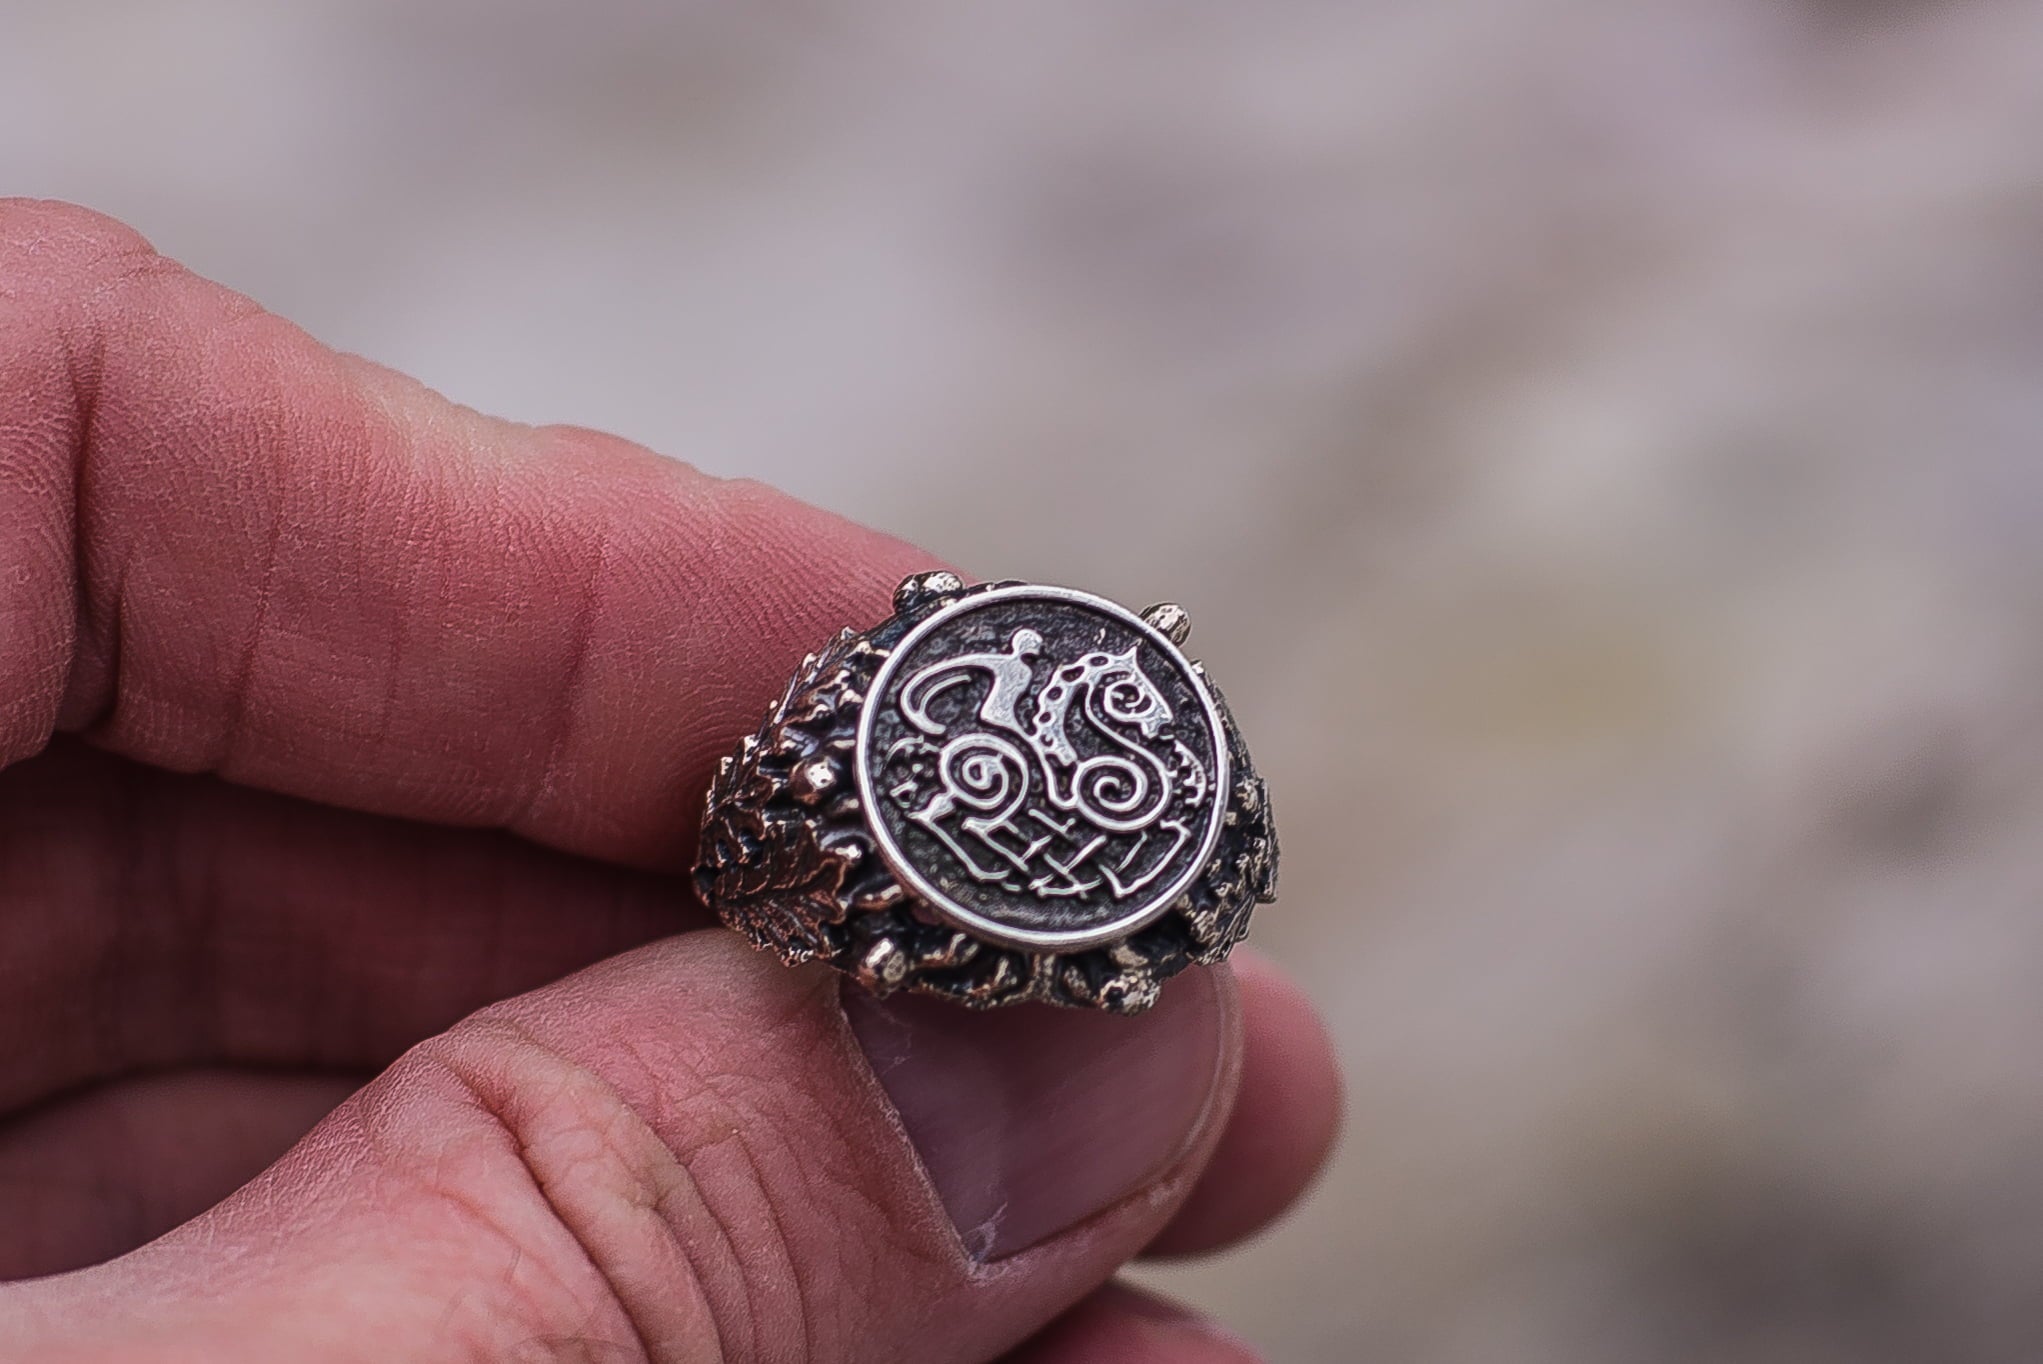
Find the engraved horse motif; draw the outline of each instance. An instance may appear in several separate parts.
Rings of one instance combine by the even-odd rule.
[[[1037,630],[1015,630],[1005,651],[965,654],[926,665],[902,685],[899,714],[922,735],[897,742],[889,760],[909,749],[935,752],[936,789],[908,815],[946,845],[978,880],[1007,883],[1019,872],[1031,892],[1042,897],[1082,896],[1106,884],[1117,899],[1149,885],[1193,835],[1184,819],[1164,817],[1187,798],[1195,805],[1206,795],[1207,774],[1195,754],[1173,737],[1168,762],[1135,737],[1154,743],[1174,718],[1169,703],[1140,666],[1134,644],[1122,652],[1094,651],[1054,668],[1032,703],[1028,695],[1045,643]],[[930,710],[936,699],[955,688],[982,683],[986,689],[974,716],[983,728],[956,733]],[[999,860],[987,865],[946,825],[950,818]],[[1095,860],[1113,838],[1137,835],[1118,857]],[[910,780],[892,792],[904,805],[920,796],[920,783]],[[1081,751],[1074,728],[1082,722],[1094,739],[1090,757]],[[1045,809],[1031,803],[1031,766],[1040,776]]]

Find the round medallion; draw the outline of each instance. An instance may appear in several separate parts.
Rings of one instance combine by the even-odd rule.
[[[1020,585],[969,595],[937,611],[902,638],[875,676],[859,724],[855,771],[866,819],[890,868],[939,915],[984,936],[1024,949],[1066,951],[1120,939],[1162,914],[1201,872],[1220,838],[1229,792],[1228,752],[1221,717],[1200,677],[1171,640],[1144,620],[1110,601],[1066,589]]]

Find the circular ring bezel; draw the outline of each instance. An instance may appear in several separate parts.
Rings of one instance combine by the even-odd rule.
[[[1202,875],[1213,856],[1225,824],[1232,778],[1230,751],[1222,715],[1200,671],[1173,641],[1139,615],[1110,600],[1070,588],[1021,583],[973,593],[945,605],[914,626],[891,650],[874,676],[859,715],[854,766],[862,817],[890,871],[942,920],[969,933],[1009,947],[1035,952],[1068,952],[1098,947],[1123,939],[1158,919]],[[1132,911],[1109,922],[1082,929],[1053,931],[1023,929],[998,922],[950,898],[909,860],[878,810],[870,755],[877,700],[886,694],[901,660],[929,633],[959,616],[998,603],[1029,600],[1056,601],[1102,613],[1136,631],[1178,667],[1199,699],[1216,759],[1206,824],[1197,854],[1182,873]]]

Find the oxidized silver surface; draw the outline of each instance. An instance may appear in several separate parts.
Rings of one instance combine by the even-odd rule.
[[[892,616],[864,633],[847,629],[823,652],[808,657],[761,729],[721,764],[707,801],[696,882],[723,920],[791,962],[825,959],[879,993],[910,987],[979,1007],[1034,1000],[1136,1013],[1155,1001],[1162,981],[1193,962],[1216,963],[1246,931],[1251,908],[1274,897],[1277,846],[1266,791],[1215,688],[1180,648],[1190,627],[1182,609],[1164,604],[1141,614],[1071,589],[1012,583],[967,588],[951,573],[924,573],[901,583]]]

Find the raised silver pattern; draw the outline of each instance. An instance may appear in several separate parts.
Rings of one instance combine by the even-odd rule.
[[[828,649],[807,659],[763,727],[722,764],[705,812],[697,886],[726,922],[791,961],[827,959],[878,992],[915,987],[980,1007],[1029,999],[1134,1012],[1154,1001],[1162,980],[1191,963],[1219,961],[1245,930],[1252,905],[1274,897],[1276,843],[1266,795],[1223,703],[1200,667],[1181,652],[1190,619],[1174,604],[1135,614],[1109,601],[1069,589],[1014,583],[968,588],[948,572],[904,580],[891,618],[865,632],[844,631]]]

